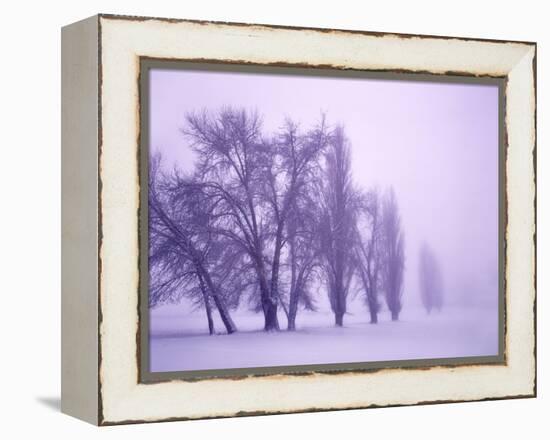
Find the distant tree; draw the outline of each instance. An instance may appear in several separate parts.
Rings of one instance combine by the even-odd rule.
[[[340,126],[333,131],[328,149],[325,158],[325,169],[323,182],[321,186],[321,218],[319,230],[320,242],[325,278],[330,305],[335,317],[335,326],[342,326],[344,315],[347,309],[347,299],[354,271],[354,264],[355,260],[354,249],[356,234],[356,222],[358,202],[358,198],[352,183],[351,156],[349,142],[345,135],[344,128]]]
[[[386,303],[391,313],[391,317],[394,321],[398,320],[402,307],[403,284],[405,264],[404,247],[405,243],[397,201],[393,188],[390,188],[383,201],[382,217],[383,245],[383,281]]]
[[[380,305],[378,295],[380,289],[383,266],[383,249],[382,210],[380,204],[379,190],[375,189],[366,194],[361,205],[361,209],[362,227],[358,224],[356,236],[357,271],[365,294],[365,301],[368,307],[370,315],[370,322],[374,324],[378,322],[378,313],[380,309]]]
[[[420,250],[419,269],[419,277],[422,302],[428,314],[434,309],[440,311],[443,304],[443,281],[439,263],[433,251],[427,243],[423,243]]]

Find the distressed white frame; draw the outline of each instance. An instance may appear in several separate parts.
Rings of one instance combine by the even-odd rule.
[[[99,370],[97,423],[102,424],[231,416],[235,415],[411,404],[444,401],[461,401],[534,396],[536,392],[535,324],[535,167],[535,45],[531,43],[504,42],[352,32],[193,22],[106,16],[99,16],[99,86],[100,109],[99,152],[100,205],[99,222],[101,229],[99,287]],[[491,365],[380,370],[376,372],[253,377],[241,380],[217,379],[190,382],[174,380],[167,383],[138,384],[138,358],[137,354],[139,265],[138,224],[139,192],[138,159],[139,118],[138,83],[139,57],[265,63],[285,63],[373,70],[399,70],[476,75],[506,76],[507,183],[506,276],[506,365]]]

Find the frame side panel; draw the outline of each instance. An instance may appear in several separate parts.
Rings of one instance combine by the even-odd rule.
[[[98,115],[98,18],[95,16],[62,28],[62,239],[62,365],[61,408],[62,412],[94,424],[98,423]]]

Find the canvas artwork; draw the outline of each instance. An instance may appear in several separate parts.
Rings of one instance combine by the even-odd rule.
[[[535,397],[537,392],[536,295],[536,42],[418,35],[98,14],[62,28],[62,284],[61,411],[99,426],[136,423]]]
[[[146,201],[144,245],[147,253],[148,283],[144,288],[146,313],[143,317],[146,370],[152,377],[172,374],[213,376],[270,371],[315,371],[392,366],[501,362],[503,354],[501,143],[501,84],[495,80],[405,75],[373,75],[285,68],[261,68],[157,62],[141,79],[145,95]]]

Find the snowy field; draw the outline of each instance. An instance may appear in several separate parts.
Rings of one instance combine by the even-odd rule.
[[[369,324],[367,314],[349,314],[345,316],[343,328],[334,327],[332,313],[313,313],[301,312],[298,316],[296,332],[262,332],[263,315],[243,312],[234,314],[234,319],[240,332],[230,335],[224,334],[220,323],[216,322],[217,335],[208,335],[204,313],[190,313],[179,306],[166,306],[151,310],[150,349],[151,371],[157,372],[277,366],[358,362],[482,356],[498,355],[498,320],[497,307],[454,307],[428,316],[422,309],[404,309],[399,322],[391,322],[387,312],[382,312],[376,325]],[[281,327],[286,328],[286,318],[281,314],[279,318]]]

